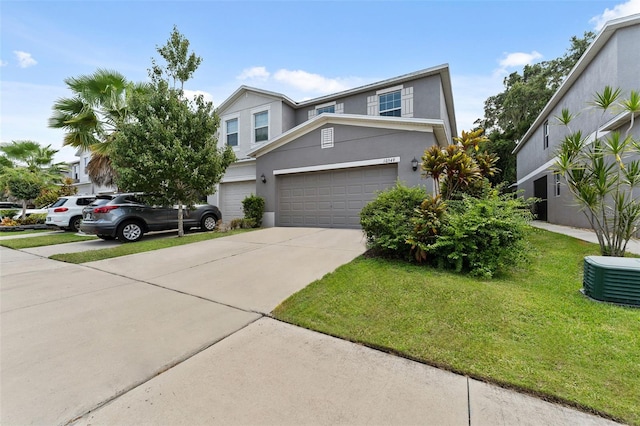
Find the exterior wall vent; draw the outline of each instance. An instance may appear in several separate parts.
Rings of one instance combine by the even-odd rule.
[[[607,257],[603,256],[587,256],[584,260],[584,266],[583,289],[585,295],[596,300],[623,304],[640,306],[640,259],[636,258]]]

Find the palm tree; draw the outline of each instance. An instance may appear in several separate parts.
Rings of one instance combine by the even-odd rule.
[[[91,180],[100,185],[113,185],[115,174],[110,162],[111,143],[115,134],[120,126],[127,120],[128,114],[127,104],[131,96],[137,92],[144,92],[148,91],[148,85],[143,83],[135,84],[129,81],[120,73],[112,70],[98,69],[93,74],[65,79],[65,83],[73,93],[73,97],[58,99],[53,106],[53,113],[49,120],[49,127],[62,129],[66,131],[63,144],[91,151],[92,158],[87,167],[87,171]]]
[[[2,165],[0,169],[5,167],[12,168],[23,168],[32,173],[40,175],[44,181],[52,183],[57,183],[61,182],[63,178],[62,173],[68,168],[64,162],[53,163],[54,156],[59,150],[52,149],[50,144],[44,147],[34,141],[26,140],[19,140],[6,143],[0,144],[1,161]]]
[[[0,183],[3,189],[22,201],[22,218],[25,214],[27,201],[36,198],[42,189],[53,184],[62,182],[63,178],[62,172],[66,171],[66,163],[53,163],[53,157],[58,151],[51,148],[51,145],[44,147],[33,141],[27,140],[22,140],[9,143],[0,144]]]

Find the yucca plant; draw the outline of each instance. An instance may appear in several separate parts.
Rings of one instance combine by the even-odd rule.
[[[599,242],[601,254],[607,256],[624,256],[629,239],[637,232],[640,221],[640,200],[634,194],[634,189],[640,186],[640,143],[629,134],[634,124],[634,117],[640,110],[640,94],[632,90],[628,99],[619,100],[622,91],[608,86],[600,93],[596,93],[592,106],[602,111],[598,125],[593,137],[584,136],[581,131],[572,132],[570,126],[573,115],[565,108],[557,120],[569,129],[569,133],[563,140],[558,151],[553,171],[565,179],[569,191],[573,195],[597,236]],[[602,136],[599,130],[607,112],[617,108],[630,115],[630,125],[623,134],[617,131]]]

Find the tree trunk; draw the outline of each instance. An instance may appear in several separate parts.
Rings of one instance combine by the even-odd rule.
[[[183,208],[182,201],[178,201],[178,235],[179,237],[183,237],[184,235],[183,220]]]

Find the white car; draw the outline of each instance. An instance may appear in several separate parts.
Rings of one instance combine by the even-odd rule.
[[[61,197],[47,209],[46,225],[50,227],[77,232],[82,220],[82,209],[88,205],[96,199],[96,195],[82,195],[80,196],[75,195],[71,196],[65,196]]]
[[[39,209],[31,209],[27,208],[25,212],[25,217],[27,217],[33,214],[47,214],[48,212],[48,207],[51,205],[48,205],[44,207]],[[17,220],[18,219],[22,217],[22,208],[20,208],[13,218]]]

